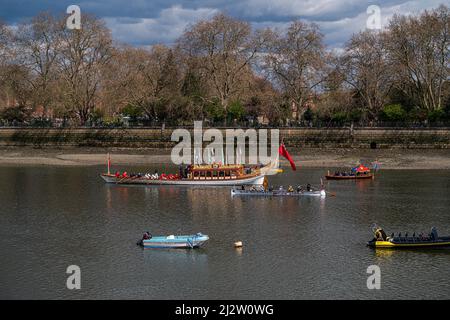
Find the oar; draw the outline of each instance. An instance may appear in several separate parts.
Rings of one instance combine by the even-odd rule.
[[[336,193],[332,192],[326,191],[326,194],[331,196],[334,197],[336,196]],[[317,188],[313,188],[312,186],[312,191],[316,191],[318,190]],[[322,186],[322,189],[319,190],[325,190]]]
[[[332,197],[335,197],[336,195],[336,193],[334,193],[326,191],[326,193]],[[323,181],[322,177],[320,180],[321,180],[321,186],[322,190],[325,190],[323,182]]]
[[[118,180],[117,184],[123,183],[121,182],[127,179],[132,180],[139,178],[138,176],[133,176],[135,177],[126,177],[122,178],[119,182]]]

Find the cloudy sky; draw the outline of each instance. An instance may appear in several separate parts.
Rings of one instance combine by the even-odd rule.
[[[410,14],[437,7],[441,4],[449,4],[450,0],[378,0],[373,1],[365,0],[192,0],[188,1],[176,0],[86,0],[82,1],[72,0],[0,0],[0,19],[12,25],[35,15],[41,11],[50,11],[54,13],[64,13],[69,5],[74,4],[80,6],[82,12],[90,12],[104,19],[112,31],[113,35],[116,40],[138,46],[146,46],[158,43],[171,44],[183,31],[188,25],[222,11],[234,17],[249,21],[256,28],[269,26],[284,29],[292,19],[302,19],[317,23],[320,27],[325,36],[325,41],[329,46],[339,48],[355,32],[365,28],[368,17],[367,8],[371,5],[378,5],[381,10],[381,21],[384,25],[393,14]]]

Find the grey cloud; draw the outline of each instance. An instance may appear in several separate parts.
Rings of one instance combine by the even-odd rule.
[[[365,28],[366,10],[369,5],[374,4],[381,6],[383,18],[390,17],[393,13],[406,14],[410,12],[436,7],[447,0],[377,0],[228,0],[195,0],[189,1],[169,0],[86,0],[78,2],[71,0],[0,0],[0,19],[12,24],[35,15],[41,11],[49,11],[55,13],[63,13],[69,4],[78,4],[83,11],[92,13],[105,19],[112,32],[115,39],[135,45],[149,45],[162,42],[170,44],[181,34],[187,25],[221,10],[233,16],[250,22],[255,27],[277,27],[283,29],[294,19],[302,19],[316,22],[321,28],[325,36],[326,43],[332,46],[341,46],[353,33]]]

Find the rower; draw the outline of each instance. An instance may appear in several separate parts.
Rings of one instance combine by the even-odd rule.
[[[308,192],[312,191],[311,184],[308,183],[306,187],[306,188]]]
[[[297,191],[299,194],[302,190],[302,187],[300,186],[301,185],[297,186]]]

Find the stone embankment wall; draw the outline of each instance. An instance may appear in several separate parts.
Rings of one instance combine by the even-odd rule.
[[[345,128],[341,129],[289,128],[280,128],[280,135],[287,147],[330,148],[431,148],[443,149],[450,148],[450,128],[439,128],[433,129],[429,128],[413,129],[359,128],[352,130]],[[60,129],[54,128],[50,129],[32,128],[0,128],[0,146],[66,147],[110,147],[133,148],[172,148],[177,142],[171,142],[172,128],[144,128],[122,129],[96,129],[92,128],[86,129],[80,128]],[[223,133],[225,138],[225,129],[221,129]]]

